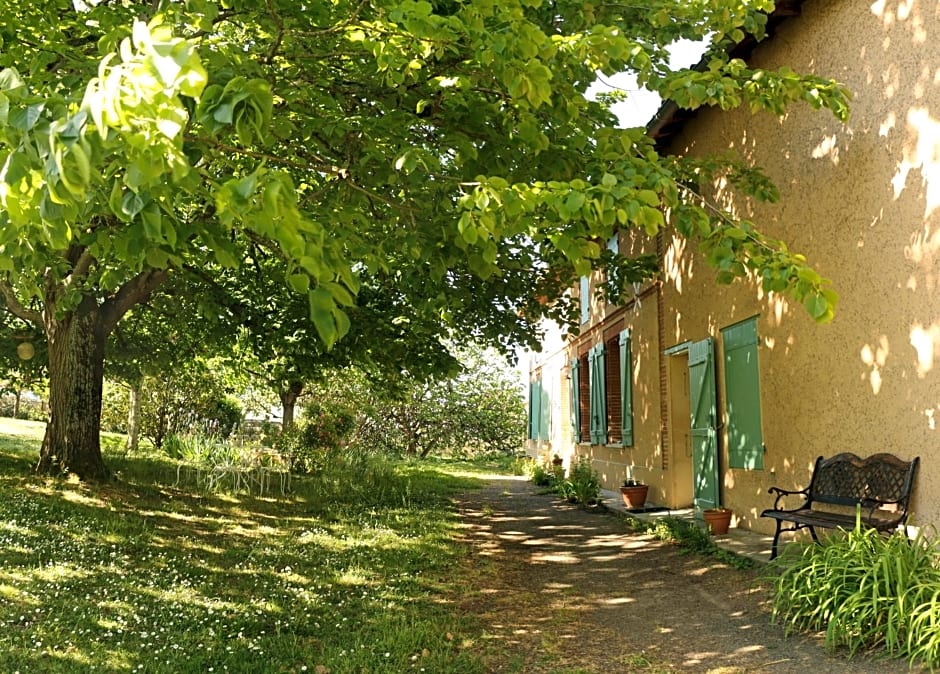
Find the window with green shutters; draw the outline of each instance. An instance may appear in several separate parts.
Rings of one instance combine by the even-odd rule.
[[[733,468],[763,469],[764,453],[761,425],[761,411],[759,381],[757,317],[721,329],[724,358],[725,397],[728,435],[729,466]]]
[[[622,382],[621,353],[619,343],[619,333],[606,341],[605,356],[605,390],[607,421],[607,443],[611,445],[622,445]]]
[[[605,344],[598,344],[590,350],[589,357],[590,379],[590,444],[606,444],[607,438],[607,422],[605,378],[606,374],[605,365]]]
[[[540,384],[540,409],[538,433],[538,439],[542,441],[550,441],[551,408],[551,400],[549,394],[549,390]]]
[[[590,441],[591,415],[591,397],[590,368],[591,352],[586,352],[579,357],[579,383],[578,393],[579,419],[580,425],[578,431],[578,441],[582,443],[586,443]]]
[[[632,393],[632,357],[630,345],[630,330],[624,330],[606,343],[598,344],[591,348],[585,356],[571,361],[570,396],[572,401],[571,420],[575,441],[589,442],[593,444],[614,444],[628,446],[634,445]]]

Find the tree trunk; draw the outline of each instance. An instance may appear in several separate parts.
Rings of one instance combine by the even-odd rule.
[[[136,452],[139,447],[139,442],[142,400],[142,380],[138,380],[133,382],[130,388],[128,418],[128,434],[127,447],[129,452]]]
[[[282,432],[286,432],[293,428],[295,424],[294,418],[296,402],[303,389],[303,382],[290,382],[286,389],[279,388],[278,392],[282,408]]]
[[[22,389],[17,389],[15,394],[13,414],[13,418],[18,419],[20,418],[21,399],[22,395]]]
[[[49,357],[49,417],[37,467],[37,472],[47,474],[75,473],[81,480],[100,480],[108,477],[108,471],[102,459],[100,444],[100,423],[103,377],[103,366],[107,331],[102,328],[98,307],[86,308],[61,319],[50,318],[47,324],[47,334]]]
[[[123,284],[107,298],[96,297],[90,289],[73,305],[74,295],[85,283],[88,272],[97,261],[87,249],[77,244],[68,249],[65,260],[72,266],[61,280],[50,270],[46,272],[42,312],[24,306],[9,283],[0,278],[0,295],[9,310],[20,318],[44,329],[48,346],[49,416],[36,470],[45,474],[73,473],[83,480],[105,479],[109,473],[102,459],[100,441],[100,422],[103,382],[103,365],[107,338],[118,322],[132,307],[148,298],[155,288],[165,281],[169,273],[167,269],[145,269]],[[71,308],[59,305],[67,297]]]

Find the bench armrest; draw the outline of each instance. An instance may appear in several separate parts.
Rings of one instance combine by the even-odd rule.
[[[787,496],[799,495],[803,496],[804,500],[803,504],[792,510],[798,510],[806,505],[809,500],[809,492],[808,488],[795,491],[787,490],[774,486],[773,486],[768,489],[768,494],[776,494],[773,510],[787,510],[780,507]]]
[[[904,499],[896,500],[879,500],[867,498],[859,502],[862,508],[867,509],[867,513],[862,518],[870,521],[874,521],[874,512],[887,506],[895,505],[898,506],[894,513],[895,517],[889,519],[896,519],[899,523],[905,520],[907,516],[907,506]]]

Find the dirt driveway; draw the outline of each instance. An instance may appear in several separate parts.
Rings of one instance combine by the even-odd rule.
[[[486,488],[464,494],[457,502],[477,587],[467,590],[465,610],[483,617],[488,634],[479,644],[490,672],[532,672],[576,674],[623,672],[669,673],[676,672],[805,674],[812,673],[861,674],[908,671],[904,661],[852,658],[828,653],[817,638],[784,637],[782,628],[770,623],[766,590],[759,581],[764,569],[740,570],[699,555],[685,554],[676,546],[630,532],[622,518],[605,511],[588,511],[560,501],[553,495],[539,494],[536,487],[520,478],[492,479]]]

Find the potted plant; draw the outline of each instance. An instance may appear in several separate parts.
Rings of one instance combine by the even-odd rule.
[[[620,490],[625,506],[629,509],[634,509],[643,507],[646,501],[649,487],[645,484],[636,480],[632,477],[627,477],[621,486]]]
[[[723,507],[716,507],[718,508],[704,509],[703,514],[704,520],[711,534],[716,535],[728,534],[732,513],[731,509]]]

